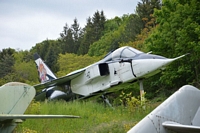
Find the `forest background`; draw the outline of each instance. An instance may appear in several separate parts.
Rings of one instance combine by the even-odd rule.
[[[33,53],[38,53],[45,62],[58,77],[63,76],[74,70],[80,69],[97,61],[104,57],[108,52],[122,46],[130,46],[145,52],[153,51],[152,53],[164,56],[168,58],[173,58],[183,54],[190,53],[189,55],[173,63],[165,69],[166,70],[144,81],[144,86],[147,98],[152,98],[163,95],[167,97],[183,85],[190,84],[200,88],[199,78],[200,74],[200,1],[196,0],[162,0],[141,0],[137,5],[136,10],[129,14],[125,14],[121,17],[116,16],[114,19],[106,19],[104,11],[96,11],[92,17],[88,17],[85,27],[79,27],[78,18],[75,18],[73,24],[69,26],[67,23],[64,25],[59,37],[55,40],[45,40],[37,44],[28,51],[19,50],[8,48],[0,51],[0,85],[13,81],[23,82],[33,85],[38,84],[38,73],[33,58]],[[139,90],[139,85],[135,83],[132,85],[121,86],[128,93],[138,89]],[[136,91],[133,95],[139,95],[139,91]]]

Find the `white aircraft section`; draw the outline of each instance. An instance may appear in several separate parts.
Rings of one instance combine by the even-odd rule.
[[[144,118],[136,125],[131,129],[127,132],[130,133],[180,133],[199,133],[200,131],[200,125],[199,127],[200,121],[200,108],[199,110],[200,104],[200,90],[190,85],[186,85],[182,87],[176,92],[166,100],[154,110]]]

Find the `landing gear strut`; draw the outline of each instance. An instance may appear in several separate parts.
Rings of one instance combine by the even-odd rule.
[[[111,107],[113,108],[109,101],[109,99],[104,95],[101,96],[101,97],[105,103],[106,103]]]
[[[144,94],[143,81],[142,80],[138,81],[140,82],[140,92],[141,102],[144,102]]]

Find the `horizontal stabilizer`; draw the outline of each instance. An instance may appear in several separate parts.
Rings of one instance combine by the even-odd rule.
[[[1,114],[0,117],[0,121],[11,119],[35,119],[39,118],[37,119],[52,118],[80,118],[80,116],[68,115],[21,115],[15,114],[9,115],[5,114]]]
[[[200,133],[200,126],[187,125],[183,125],[175,122],[169,121],[165,121],[167,122],[162,123],[163,126],[168,129],[176,132],[183,133]]]

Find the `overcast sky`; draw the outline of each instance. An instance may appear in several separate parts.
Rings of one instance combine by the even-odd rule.
[[[73,20],[77,17],[78,22],[82,28],[86,25],[86,20],[89,16],[92,17],[94,13],[98,10],[99,12],[103,10],[106,17],[108,19],[114,18],[116,16],[120,17],[124,14],[128,14],[135,13],[135,9],[139,0],[55,0],[0,0],[0,50],[7,48],[11,48],[23,50],[29,50],[38,43],[39,43],[47,39],[58,39],[60,34],[63,30],[63,28],[66,23],[70,26],[73,24]]]

